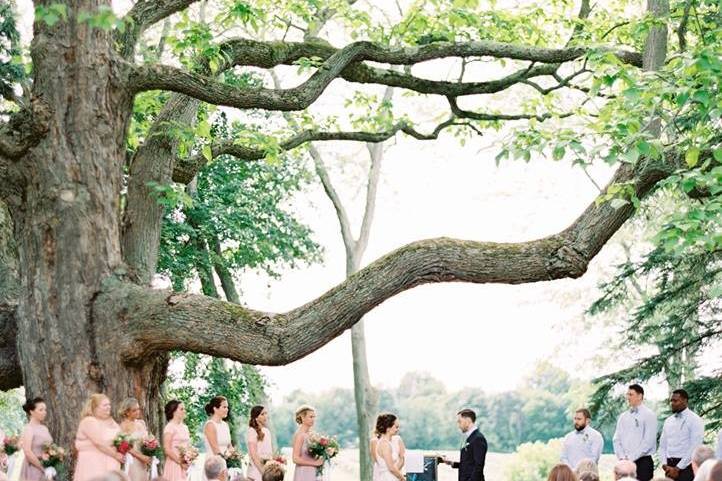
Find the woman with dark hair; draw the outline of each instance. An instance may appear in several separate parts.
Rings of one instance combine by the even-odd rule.
[[[272,458],[273,454],[273,450],[270,431],[267,427],[268,423],[268,410],[263,406],[257,405],[252,407],[250,411],[249,422],[246,439],[250,460],[247,472],[247,479],[254,481],[262,481],[262,476],[264,461]]]
[[[558,464],[552,468],[548,476],[548,481],[578,481],[578,478],[569,466],[565,464]]]
[[[43,451],[44,446],[53,442],[53,439],[44,423],[47,413],[46,404],[42,398],[37,397],[33,399],[28,399],[22,407],[28,417],[28,422],[23,431],[21,439],[21,445],[25,456],[20,475],[20,479],[24,481],[39,481],[45,479],[44,474],[44,468],[40,461]]]
[[[376,445],[375,456],[376,460],[373,471],[374,477],[374,481],[404,481],[404,477],[398,465],[399,459],[399,455],[398,446],[392,443],[392,438],[398,433],[400,425],[398,419],[394,414],[388,413],[377,416],[375,432],[378,437]]]
[[[181,455],[179,448],[190,446],[190,435],[188,427],[184,422],[186,412],[183,403],[177,400],[171,400],[165,406],[165,415],[167,422],[163,434],[163,447],[165,455],[165,462],[163,470],[163,477],[169,481],[186,481],[188,464],[184,460]]]
[[[223,456],[226,451],[232,444],[229,426],[224,420],[228,417],[229,407],[227,399],[222,396],[216,396],[209,401],[205,406],[205,412],[209,416],[209,420],[204,424],[204,438],[206,456],[215,455]]]

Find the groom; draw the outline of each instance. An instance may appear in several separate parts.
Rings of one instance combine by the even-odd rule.
[[[463,435],[464,440],[461,449],[459,462],[452,462],[444,457],[442,461],[455,469],[459,469],[458,481],[484,481],[484,476],[483,472],[487,450],[487,442],[485,438],[475,426],[476,416],[475,412],[470,409],[463,409],[457,413],[457,424]]]

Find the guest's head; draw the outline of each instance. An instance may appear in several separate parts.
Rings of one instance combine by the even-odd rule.
[[[375,428],[375,433],[377,437],[379,437],[388,434],[392,436],[398,433],[399,428],[399,424],[397,416],[391,413],[384,413],[377,416]]]
[[[615,465],[613,471],[615,481],[616,480],[620,480],[624,478],[636,478],[637,472],[636,464],[634,462],[627,460],[619,460]]]
[[[579,481],[600,481],[599,474],[591,471],[584,471],[582,472],[577,473],[577,477]]]
[[[461,432],[467,432],[475,425],[476,419],[476,413],[470,409],[466,408],[457,412],[457,424]]]
[[[268,461],[264,466],[264,468],[261,481],[283,481],[285,473],[285,469],[280,463],[272,461]]]
[[[717,462],[717,459],[708,459],[701,464],[698,469],[694,477],[694,481],[709,481],[710,476],[710,472]]]
[[[707,460],[715,458],[715,454],[714,450],[710,447],[705,445],[700,445],[694,449],[691,459],[691,463],[693,471],[696,474],[702,464]]]
[[[92,481],[129,481],[129,478],[127,474],[120,470],[112,470],[102,475],[92,479]]]
[[[295,420],[298,425],[302,425],[307,427],[311,427],[315,424],[316,413],[314,408],[308,405],[303,405],[296,409],[295,414]]]
[[[165,416],[167,421],[173,421],[182,422],[186,416],[185,408],[182,402],[175,399],[167,402],[164,408]]]
[[[594,473],[598,475],[599,474],[598,465],[594,460],[587,458],[580,460],[575,469],[575,474],[579,475],[584,472],[590,472]]]
[[[135,420],[140,419],[141,415],[141,410],[140,405],[137,399],[133,398],[125,398],[120,404],[118,410],[119,418],[122,420]]]
[[[214,455],[209,457],[205,460],[204,467],[205,476],[209,480],[215,480],[226,481],[228,477],[226,462],[220,455]]]
[[[93,416],[100,419],[109,419],[111,416],[111,400],[104,394],[100,393],[96,393],[91,395],[85,404],[81,413],[81,419],[89,416]]]
[[[678,413],[684,411],[688,406],[689,394],[683,389],[678,389],[673,391],[669,401],[670,403],[671,411],[674,413]]]
[[[708,479],[708,481],[722,481],[722,461],[716,461],[711,468]]]
[[[266,426],[268,422],[268,410],[264,406],[260,405],[256,405],[251,408],[249,418],[249,427],[253,428],[257,432],[258,440],[261,441],[264,439],[265,435],[262,428]]]
[[[576,476],[570,467],[565,464],[559,464],[554,466],[550,472],[548,477],[548,481],[578,481]]]
[[[39,397],[34,397],[36,398],[29,399],[23,404],[22,408],[30,420],[38,422],[42,422],[45,420],[47,413],[47,408],[45,403],[43,399]]]
[[[225,419],[228,416],[229,408],[228,402],[226,398],[222,396],[214,396],[205,406],[205,411],[208,416],[216,417],[221,419]]]
[[[641,385],[637,384],[633,384],[628,387],[626,397],[627,401],[630,407],[637,407],[642,404],[644,397],[644,390]]]
[[[589,425],[591,421],[591,414],[589,410],[585,408],[581,408],[576,410],[573,420],[574,422],[574,426],[577,431],[581,431]]]

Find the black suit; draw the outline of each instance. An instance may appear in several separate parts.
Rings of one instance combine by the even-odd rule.
[[[461,450],[460,461],[452,463],[452,467],[459,470],[458,481],[485,481],[483,470],[488,446],[485,437],[476,428],[468,437],[464,445]]]

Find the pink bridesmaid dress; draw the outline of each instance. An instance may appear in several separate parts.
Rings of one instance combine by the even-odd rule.
[[[180,424],[173,422],[169,422],[164,429],[164,439],[167,435],[171,436],[170,440],[171,448],[177,452],[179,447],[186,447],[190,445],[190,436],[188,428],[185,424]],[[166,456],[162,474],[165,479],[169,481],[187,481],[187,473],[178,463]]]
[[[23,434],[23,439],[27,439],[32,432],[32,441],[30,449],[40,460],[45,445],[54,442],[50,434],[47,427],[43,424],[28,423]],[[44,472],[31,464],[26,458],[22,465],[22,469],[20,475],[20,479],[24,481],[40,481],[45,479]]]
[[[92,439],[114,449],[113,441],[120,431],[119,425],[113,419],[103,420],[98,419],[93,416],[88,416],[81,420],[76,437],[75,446],[78,452],[78,458],[73,479],[75,481],[88,481],[114,470],[120,469],[120,463],[114,458],[99,450],[91,440]]]
[[[254,443],[256,444],[257,453],[261,460],[266,459],[271,459],[273,456],[273,450],[270,431],[263,426],[262,430],[264,437],[262,441],[258,441],[258,433],[253,427],[248,427],[246,440],[250,450],[250,445]],[[247,478],[252,481],[261,481],[262,477],[262,473],[258,470],[252,461],[249,455],[249,464],[247,472]]]
[[[294,472],[294,481],[317,481],[317,468],[314,466],[310,466],[296,465]],[[308,452],[308,434],[299,434],[304,437],[301,449],[301,458],[310,462],[317,461]]]

